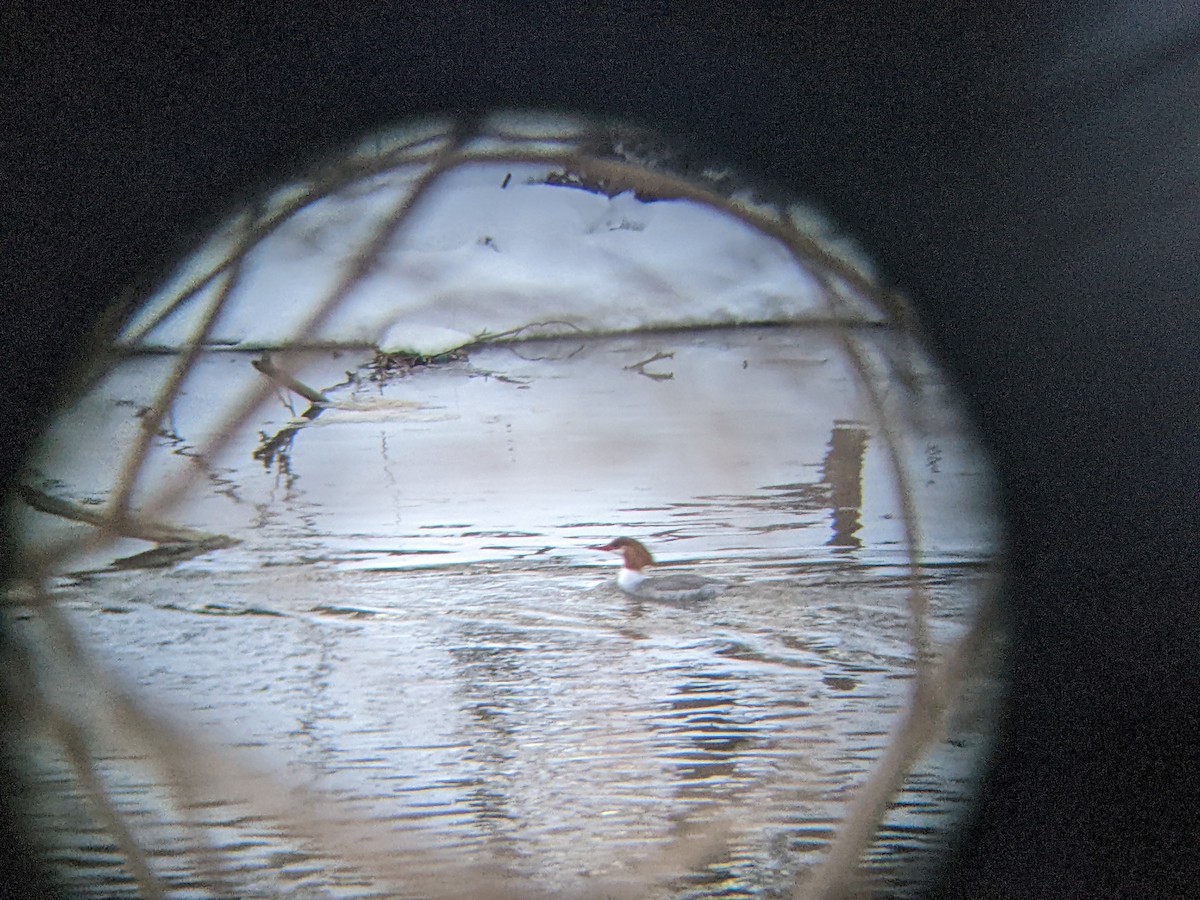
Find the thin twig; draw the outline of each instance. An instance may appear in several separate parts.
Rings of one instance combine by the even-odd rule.
[[[475,343],[481,344],[505,342],[510,338],[516,337],[526,331],[538,328],[548,328],[552,326],[559,326],[571,329],[578,334],[585,334],[585,330],[576,324],[565,320],[548,320],[546,321],[533,322],[497,333],[483,332],[476,336]]]
[[[108,531],[113,535],[163,544],[193,545],[207,549],[220,549],[237,544],[237,539],[218,533],[212,533],[148,520],[139,516],[126,516],[116,522],[106,513],[47,494],[28,485],[18,485],[14,491],[31,507],[47,514],[93,526]]]
[[[141,417],[141,430],[138,440],[128,455],[115,483],[115,493],[109,504],[111,520],[119,522],[128,516],[130,500],[140,473],[149,454],[151,446],[187,377],[191,372],[205,342],[227,304],[238,281],[241,268],[239,259],[229,270],[217,296],[210,305],[192,342],[176,363],[149,410]]]
[[[326,395],[302,383],[289,374],[279,369],[273,364],[268,355],[264,354],[262,358],[251,362],[252,366],[262,374],[314,404],[326,404],[330,402]],[[307,419],[315,416],[310,416],[306,413]]]
[[[673,380],[673,372],[669,373],[656,373],[644,371],[646,366],[655,362],[674,358],[674,352],[657,352],[650,357],[637,363],[629,365],[623,367],[623,371],[634,371],[653,380]]]

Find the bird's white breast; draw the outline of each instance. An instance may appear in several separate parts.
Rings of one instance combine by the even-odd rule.
[[[623,567],[619,571],[617,578],[618,587],[627,592],[632,593],[646,580],[646,576],[642,572]]]

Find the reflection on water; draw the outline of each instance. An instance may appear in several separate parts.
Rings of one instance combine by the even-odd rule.
[[[862,492],[862,470],[868,435],[867,429],[857,425],[836,422],[830,437],[829,449],[824,462],[824,480],[829,486],[830,505],[833,513],[833,535],[827,543],[832,546],[857,549],[862,547],[862,540],[856,536],[861,524]]]
[[[148,541],[132,539],[81,560],[56,594],[84,639],[127,682],[179,717],[317,816],[337,853],[279,827],[234,780],[188,810],[218,848],[237,895],[432,893],[416,876],[465,857],[555,896],[779,896],[823,854],[854,792],[888,743],[913,681],[901,507],[871,410],[835,336],[817,328],[763,328],[561,339],[479,347],[451,358],[382,368],[373,355],[349,351],[282,354],[269,362],[237,352],[201,356],[147,465],[141,497],[183,471],[200,475],[177,524],[232,540],[147,561]],[[996,543],[983,467],[952,408],[933,406],[898,450],[914,471],[935,653],[963,634]],[[81,401],[49,441],[32,488],[80,507],[108,495],[116,465],[169,360],[131,356]],[[915,769],[870,860],[890,893],[908,889],[897,859],[934,852],[965,808],[988,735],[980,721],[949,736]],[[71,894],[128,895],[134,886],[110,837],[92,821],[57,757],[43,747],[40,775],[58,801],[41,812]],[[192,892],[209,877],[192,864],[196,833],[160,825],[175,801],[152,765],[101,755],[111,790],[171,891]],[[643,603],[617,591],[610,562],[587,548],[622,532],[643,537],[666,563],[682,561],[733,584],[719,600],[688,607]],[[264,364],[295,382],[215,458],[199,460],[194,452]],[[80,524],[27,506],[17,512],[32,542],[51,539]],[[348,818],[373,825],[369,838],[335,823]],[[888,332],[863,337],[888,353]]]
[[[900,582],[863,571],[816,566],[806,575],[742,584],[719,604],[684,608],[634,602],[584,568],[534,572],[517,565],[503,571],[348,572],[318,580],[303,566],[214,577],[197,592],[194,577],[180,571],[89,575],[60,593],[86,640],[108,654],[126,679],[143,686],[222,745],[244,747],[253,768],[270,771],[283,789],[311,791],[308,803],[347,803],[394,835],[426,835],[438,847],[503,862],[507,873],[571,897],[623,876],[691,833],[716,828],[725,841],[656,875],[630,896],[773,896],[785,892],[795,872],[819,859],[853,792],[885,745],[912,676]],[[950,734],[911,776],[874,858],[883,879],[899,889],[899,858],[888,854],[891,844],[912,854],[935,852],[969,800],[986,735],[979,724]],[[301,868],[308,888],[328,889],[330,860],[251,814],[233,795],[206,808],[234,871],[269,878]],[[131,890],[101,833],[90,832],[98,857],[64,857],[74,894],[106,896]],[[935,630],[952,634],[960,625],[982,573],[960,566],[928,574],[936,605]],[[147,824],[157,815],[153,774],[111,758],[119,802]],[[373,858],[352,871],[374,889],[387,890],[386,860]],[[177,838],[150,843],[171,869],[186,845]],[[103,891],[90,891],[95,866],[112,866]]]
[[[595,559],[582,548],[620,532],[638,535],[674,558],[832,560],[852,550],[858,562],[903,562],[907,557],[902,514],[883,443],[871,435],[872,413],[834,335],[815,328],[771,328],[484,346],[445,360],[381,374],[369,353],[298,354],[271,364],[324,399],[294,415],[288,391],[214,459],[200,461],[196,454],[234,397],[263,378],[251,354],[215,353],[200,358],[172,415],[173,429],[152,451],[134,503],[181,475],[201,475],[180,520],[191,529],[228,535],[244,546],[204,558],[203,567],[306,560],[345,567],[387,568],[553,556],[576,562]],[[133,356],[72,411],[84,428],[61,422],[38,464],[31,488],[51,497],[75,497],[79,507],[105,499],[150,396],[169,370],[170,359]],[[913,470],[917,504],[934,512],[922,519],[926,560],[989,556],[996,541],[984,465],[952,407],[934,405],[911,445],[900,447]],[[32,544],[73,528],[68,521],[17,509]],[[670,353],[671,380],[649,379],[630,369],[659,353]],[[891,336],[881,331],[871,341],[886,348]],[[118,547],[141,553],[147,544]]]

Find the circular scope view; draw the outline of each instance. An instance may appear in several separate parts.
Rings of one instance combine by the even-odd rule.
[[[374,137],[240,208],[133,307],[45,438],[7,512],[21,543],[24,578],[9,585],[4,615],[16,637],[31,710],[23,739],[46,858],[70,896],[409,897],[816,897],[847,890],[915,896],[969,810],[988,748],[1002,642],[992,601],[1002,548],[988,465],[951,390],[923,349],[905,301],[877,281],[866,258],[809,209],[769,196],[631,130],[569,119],[504,114],[468,130],[453,121],[421,123]]]

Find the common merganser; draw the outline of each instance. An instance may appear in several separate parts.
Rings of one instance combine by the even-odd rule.
[[[618,586],[628,594],[644,599],[681,601],[710,599],[725,590],[726,584],[691,574],[676,574],[650,577],[643,571],[646,567],[655,565],[655,559],[643,544],[633,538],[619,537],[607,544],[591,548],[602,551],[621,551],[623,555],[623,565],[617,576]]]

